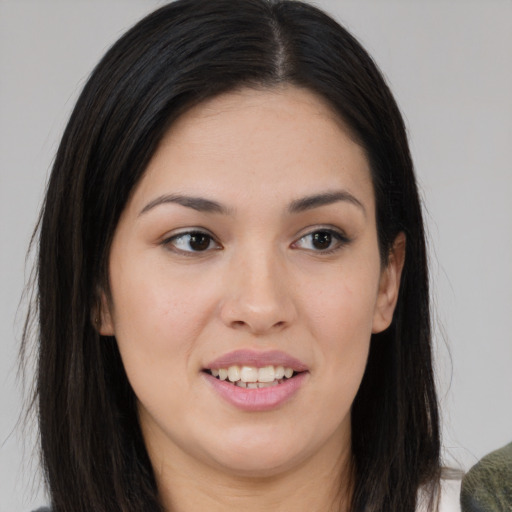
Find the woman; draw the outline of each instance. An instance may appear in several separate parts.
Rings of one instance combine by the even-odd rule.
[[[169,4],[144,19],[118,41],[95,69],[76,105],[58,151],[40,221],[38,273],[39,363],[36,388],[43,464],[54,511],[220,510],[233,505],[247,510],[398,511],[436,510],[440,490],[439,424],[431,359],[428,278],[421,210],[402,118],[391,94],[373,61],[349,33],[320,11],[298,1],[230,0],[184,0]]]

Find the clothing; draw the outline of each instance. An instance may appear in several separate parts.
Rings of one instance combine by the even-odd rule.
[[[441,485],[442,489],[439,510],[438,512],[461,512],[460,503],[461,479],[451,480],[446,479],[441,481]]]
[[[441,492],[438,511],[436,512],[461,512],[460,501],[461,479],[459,478],[454,479],[442,478],[441,481]],[[419,501],[416,512],[432,512],[428,505],[427,499],[421,497],[421,490],[419,496]]]
[[[441,482],[441,496],[439,508],[437,512],[461,512],[460,503],[460,499],[461,479],[452,480],[444,479]],[[420,502],[417,512],[433,512],[428,510],[426,506]],[[47,508],[41,508],[33,512],[51,512],[51,509]]]
[[[471,468],[462,481],[461,503],[463,512],[510,512],[512,508],[512,442],[502,448],[487,455]]]

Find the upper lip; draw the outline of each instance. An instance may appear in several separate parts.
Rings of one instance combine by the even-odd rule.
[[[259,351],[247,349],[241,349],[225,354],[208,363],[205,369],[216,369],[227,368],[234,365],[245,366],[263,367],[272,365],[275,366],[281,366],[291,368],[297,372],[307,371],[308,368],[306,364],[284,352],[276,350],[266,351]]]

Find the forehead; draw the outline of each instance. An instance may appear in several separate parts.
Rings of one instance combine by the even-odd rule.
[[[135,194],[135,199],[168,192],[213,194],[220,199],[234,192],[242,196],[248,192],[290,198],[303,195],[313,187],[323,190],[339,187],[372,195],[366,200],[374,199],[369,166],[364,150],[354,139],[340,118],[326,102],[308,90],[290,86],[261,90],[245,89],[227,93],[204,102],[187,111],[171,126],[158,147]]]

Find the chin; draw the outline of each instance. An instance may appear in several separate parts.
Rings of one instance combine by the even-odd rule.
[[[224,456],[217,454],[216,464],[221,467],[224,472],[232,474],[239,478],[244,478],[261,479],[273,477],[284,473],[293,468],[297,465],[294,459],[290,457],[290,454],[284,455],[273,453],[260,453],[256,457],[254,453],[245,452],[244,454],[239,453],[234,456]]]
[[[234,473],[240,477],[262,478],[274,476],[283,473],[299,464],[301,460],[307,459],[309,451],[305,445],[300,449],[300,441],[294,436],[267,436],[253,432],[242,436],[240,432],[232,436],[228,430],[223,437],[223,442],[219,443],[216,450],[211,455],[216,465],[222,467],[225,471]]]

